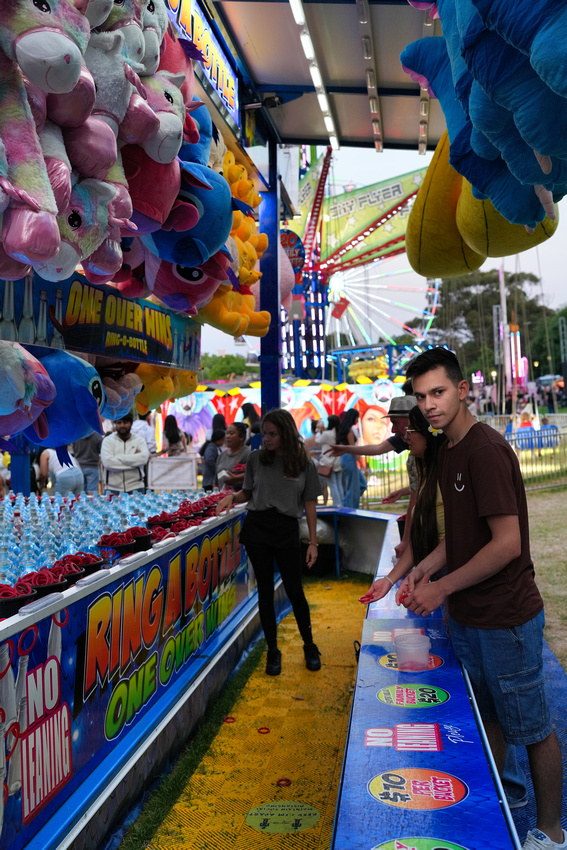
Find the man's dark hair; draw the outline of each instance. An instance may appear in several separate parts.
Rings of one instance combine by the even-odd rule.
[[[411,360],[406,371],[406,378],[412,381],[416,378],[439,367],[443,367],[452,383],[457,386],[464,378],[460,365],[455,354],[447,349],[440,347],[436,347],[431,349],[427,349],[414,359]]]

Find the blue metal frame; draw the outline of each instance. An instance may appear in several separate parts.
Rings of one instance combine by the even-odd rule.
[[[281,407],[281,378],[282,370],[281,359],[282,347],[280,317],[279,235],[280,225],[280,183],[277,171],[277,144],[273,138],[269,142],[269,188],[262,193],[262,203],[260,207],[260,230],[268,236],[269,244],[260,261],[262,276],[260,280],[260,309],[269,311],[272,318],[268,333],[262,338],[260,358],[261,372],[261,407],[263,416],[268,410]]]

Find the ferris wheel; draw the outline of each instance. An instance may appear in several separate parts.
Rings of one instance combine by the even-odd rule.
[[[328,340],[333,340],[337,348],[347,345],[358,347],[366,345],[394,345],[396,336],[409,335],[413,346],[419,346],[424,342],[434,320],[439,298],[440,279],[418,279],[412,269],[408,267],[388,270],[392,260],[359,266],[343,272],[335,273],[331,278],[329,284],[325,332]]]

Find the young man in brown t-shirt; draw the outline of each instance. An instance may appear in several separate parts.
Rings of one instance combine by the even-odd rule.
[[[404,606],[424,617],[448,600],[450,635],[457,655],[469,673],[498,770],[503,773],[507,744],[526,745],[537,806],[537,827],[528,833],[523,850],[550,850],[567,847],[567,836],[561,826],[561,801],[562,757],[551,723],[543,679],[542,658],[543,626],[543,602],[536,585],[529,547],[529,530],[525,492],[517,458],[507,442],[493,429],[475,420],[466,407],[469,388],[454,354],[443,348],[429,349],[410,362],[407,372],[418,404],[432,428],[444,430],[448,440],[440,456],[440,483],[445,511],[445,540],[410,574],[398,592],[398,601],[405,592]],[[429,577],[446,565],[448,575],[429,584]]]

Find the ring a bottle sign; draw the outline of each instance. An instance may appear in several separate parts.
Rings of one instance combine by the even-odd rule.
[[[297,279],[297,275],[302,271],[305,264],[305,249],[301,238],[291,230],[285,229],[280,231],[280,238],[281,244],[285,251],[290,261]]]

